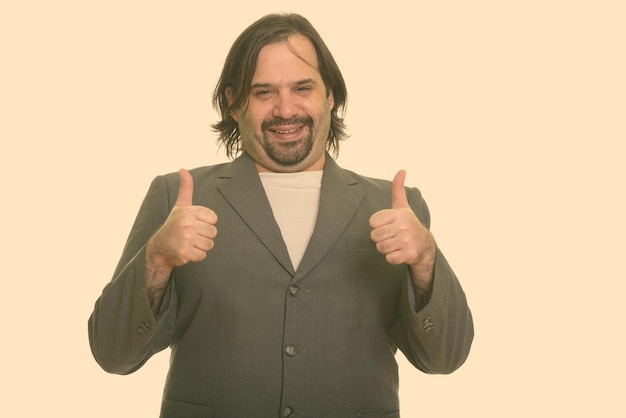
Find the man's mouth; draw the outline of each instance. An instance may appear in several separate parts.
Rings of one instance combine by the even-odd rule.
[[[301,139],[304,131],[307,126],[306,124],[302,124],[295,126],[294,125],[288,126],[276,126],[268,128],[267,130],[272,136],[278,140],[288,142],[299,140]]]
[[[301,129],[303,125],[301,126],[290,129],[286,129],[274,128],[268,129],[271,131],[277,134],[281,134],[281,135],[294,133]]]
[[[274,138],[278,141],[288,143],[301,140],[307,134],[307,130],[311,129],[312,123],[310,118],[303,117],[286,119],[275,118],[264,121],[262,125],[262,130],[268,135]]]

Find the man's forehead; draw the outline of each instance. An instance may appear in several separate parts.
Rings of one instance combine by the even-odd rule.
[[[274,66],[287,65],[296,59],[317,72],[319,72],[318,67],[318,59],[317,52],[313,44],[309,38],[300,34],[294,34],[283,40],[271,43],[264,46],[259,53],[255,71],[255,75],[260,71],[264,70],[266,65]]]

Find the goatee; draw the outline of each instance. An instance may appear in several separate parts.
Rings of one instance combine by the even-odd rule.
[[[265,151],[270,158],[276,163],[282,166],[291,166],[296,165],[304,160],[310,153],[313,147],[313,136],[312,127],[313,123],[311,118],[305,117],[303,118],[292,118],[288,120],[280,119],[273,119],[264,121],[262,125],[263,133],[263,139],[262,144]],[[296,141],[282,143],[270,141],[267,134],[267,129],[283,126],[293,126],[296,125],[302,125],[304,129],[308,129],[306,135],[302,138]]]

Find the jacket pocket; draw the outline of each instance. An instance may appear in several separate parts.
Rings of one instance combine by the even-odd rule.
[[[202,404],[186,402],[172,399],[164,399],[162,403],[160,418],[213,418],[213,407],[209,405],[202,405]]]
[[[387,410],[377,409],[375,410],[363,410],[359,412],[357,416],[362,417],[371,417],[392,418],[400,418],[399,410]]]
[[[380,255],[376,247],[376,244],[370,239],[345,239],[345,246],[347,252],[354,253],[368,253],[373,254]]]

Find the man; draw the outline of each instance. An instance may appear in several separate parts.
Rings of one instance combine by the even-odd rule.
[[[125,374],[138,370],[153,354],[169,346],[173,350],[161,410],[161,417],[399,417],[397,365],[394,356],[398,347],[415,367],[427,373],[451,373],[466,360],[473,336],[472,318],[460,285],[428,230],[429,212],[418,190],[404,188],[404,170],[392,182],[366,178],[340,168],[327,151],[336,151],[345,131],[339,113],[347,100],[343,78],[327,47],[307,20],[297,15],[269,15],[249,26],[232,45],[213,99],[223,118],[214,127],[233,162],[156,177],[146,195],[113,278],[97,302],[89,323],[90,344],[95,358],[106,371]]]

